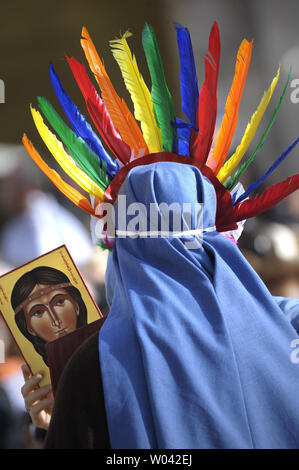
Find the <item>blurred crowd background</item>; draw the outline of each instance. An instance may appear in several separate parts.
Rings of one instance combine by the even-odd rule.
[[[218,109],[217,126],[221,121],[227,96],[233,76],[236,54],[242,38],[254,39],[252,60],[240,109],[238,124],[230,152],[236,148],[251,116],[281,64],[281,78],[274,96],[250,150],[254,149],[278,100],[291,64],[293,79],[299,78],[299,34],[298,29],[299,1],[293,0],[237,0],[116,0],[112,2],[91,0],[53,0],[49,3],[36,0],[6,2],[1,4],[0,51],[0,78],[5,83],[5,103],[0,105],[0,276],[5,273],[62,244],[67,246],[103,313],[107,314],[104,280],[107,252],[92,246],[89,228],[89,217],[70,203],[44,176],[27,155],[21,144],[22,133],[25,132],[51,167],[57,169],[56,163],[50,155],[35,130],[29,110],[29,103],[36,104],[36,95],[46,96],[60,113],[60,108],[50,84],[48,65],[52,61],[68,93],[84,114],[84,104],[65,59],[65,53],[85,62],[80,43],[80,35],[83,24],[87,27],[118,93],[131,105],[129,97],[109,48],[109,41],[129,29],[134,35],[130,42],[146,81],[150,85],[141,42],[141,32],[145,21],[153,25],[157,35],[169,88],[173,96],[177,115],[182,118],[179,94],[179,60],[173,23],[177,21],[190,29],[200,85],[204,78],[204,55],[208,46],[208,34],[215,19],[219,25],[222,45],[218,97]],[[299,298],[299,190],[265,215],[247,221],[238,246],[274,295]],[[0,364],[0,448],[33,447],[28,419],[20,392],[23,381],[19,366],[23,361],[10,335],[0,318],[0,338],[5,344],[5,363]],[[299,134],[299,104],[291,103],[291,87],[287,92],[277,120],[257,158],[241,180],[245,188],[266,170]],[[298,171],[299,149],[295,149],[267,182],[266,186],[279,181]]]

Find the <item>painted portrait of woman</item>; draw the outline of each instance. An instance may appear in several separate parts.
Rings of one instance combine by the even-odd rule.
[[[20,277],[14,286],[11,296],[11,305],[15,312],[15,321],[19,329],[22,333],[33,345],[38,354],[40,354],[47,365],[47,358],[45,344],[67,334],[82,326],[87,324],[87,310],[82,298],[79,290],[71,284],[68,277],[63,272],[53,268],[45,266],[40,266],[26,273]]]

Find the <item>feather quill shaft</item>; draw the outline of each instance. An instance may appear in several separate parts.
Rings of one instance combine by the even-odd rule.
[[[89,78],[84,65],[79,63],[75,58],[66,58],[76,81],[83,95],[89,113],[99,133],[107,145],[117,158],[124,164],[131,160],[131,149],[124,141],[115,127],[110,115],[104,102],[92,84]]]
[[[247,126],[245,132],[241,141],[235,152],[224,165],[220,170],[217,177],[221,183],[225,182],[226,180],[239,164],[244,155],[253,139],[255,135],[260,122],[265,112],[270,101],[275,88],[279,78],[280,72],[280,68],[279,68],[276,75],[273,79],[271,84],[267,91],[264,94],[260,102],[256,111],[252,116],[250,121]]]
[[[162,61],[160,54],[156,37],[153,29],[150,25],[146,24],[142,32],[142,42],[151,78],[152,84],[151,94],[153,103],[155,117],[158,125],[161,131],[163,150],[165,152],[177,152],[177,143],[175,131],[173,126],[175,123],[175,116],[173,103],[171,95],[167,86]]]
[[[205,79],[200,91],[196,116],[196,129],[191,128],[190,149],[190,156],[194,158],[199,162],[201,166],[205,165],[211,148],[215,126],[217,110],[217,88],[219,71],[220,53],[220,36],[218,26],[216,22],[214,22],[209,37],[209,48],[204,60],[205,62]]]
[[[96,185],[82,169],[76,165],[71,156],[66,153],[62,144],[48,128],[44,122],[40,113],[31,106],[30,107],[34,122],[39,133],[44,142],[53,156],[65,172],[84,190],[90,194],[97,196],[103,201],[104,193],[103,189]]]
[[[131,96],[134,106],[134,114],[136,119],[140,121],[144,138],[147,145],[146,154],[150,153],[154,153],[162,151],[161,131],[157,125],[153,110],[153,105],[150,93],[146,85],[142,76],[139,71],[135,56],[132,54],[127,42],[127,38],[131,36],[131,33],[127,31],[120,39],[110,41],[113,55],[119,66],[126,86]]]
[[[233,187],[240,177],[256,157],[257,153],[262,147],[269,132],[271,128],[274,123],[281,105],[290,81],[291,73],[291,69],[290,69],[286,82],[281,95],[268,124],[256,148],[252,154],[247,160],[233,176],[228,178],[228,181],[224,184],[229,190]]]
[[[106,173],[106,164],[103,160],[99,160],[97,156],[88,146],[83,139],[77,137],[73,131],[68,127],[48,101],[42,97],[38,97],[39,107],[51,125],[68,149],[71,155],[90,178],[104,190],[108,187],[110,180]]]
[[[82,27],[82,34],[81,45],[84,51],[87,60],[101,90],[103,99],[116,129],[117,129],[123,140],[134,152],[134,156],[145,153],[146,148],[146,144],[141,131],[134,117],[128,108],[124,100],[119,97],[114,88],[103,64],[98,54],[86,28]]]
[[[50,63],[49,71],[52,84],[57,97],[73,129],[77,136],[82,138],[97,155],[107,163],[107,171],[111,177],[114,177],[119,169],[119,165],[109,155],[104,148],[98,136],[92,129],[90,125],[67,94],[64,89],[57,74],[56,73],[52,63]]]
[[[43,161],[31,142],[24,133],[22,140],[25,147],[30,156],[33,160],[45,174],[62,193],[76,205],[91,215],[95,215],[94,210],[91,205],[88,199],[86,198],[78,191],[70,185],[65,182],[57,173],[55,170],[49,168],[47,164]]]
[[[196,114],[199,94],[198,83],[194,58],[193,49],[190,36],[188,29],[183,27],[178,23],[174,23],[177,36],[177,41],[180,59],[180,83],[181,93],[182,109],[185,114],[194,128],[196,127]]]
[[[265,180],[282,162],[299,142],[299,138],[297,138],[281,155],[268,170],[267,172],[256,181],[250,185],[244,193],[237,199],[237,203],[243,200],[248,197],[250,193],[256,190]]]
[[[235,69],[235,73],[230,91],[226,102],[224,114],[221,126],[219,131],[214,149],[214,158],[217,163],[214,172],[217,175],[221,168],[227,155],[236,128],[238,117],[238,112],[245,84],[248,70],[250,64],[253,42],[254,41],[248,42],[245,38],[242,42],[238,51]]]

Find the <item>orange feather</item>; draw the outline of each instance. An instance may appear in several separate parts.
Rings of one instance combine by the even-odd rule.
[[[48,166],[43,160],[34,147],[31,141],[27,137],[24,133],[22,140],[25,147],[30,156],[39,167],[58,189],[76,205],[91,215],[95,215],[94,210],[91,206],[89,200],[85,197],[78,191],[70,185],[65,182],[57,173],[56,171],[48,167]]]
[[[128,108],[124,100],[119,97],[114,88],[111,82],[104,66],[98,54],[86,28],[82,27],[82,35],[81,44],[90,67],[102,92],[102,97],[108,110],[115,127],[118,131],[123,139],[134,152],[135,158],[138,154],[143,155],[149,153],[148,148],[141,131],[134,117]]]
[[[251,57],[253,41],[249,43],[245,38],[241,44],[237,56],[235,69],[235,73],[230,91],[226,102],[224,115],[213,152],[213,156],[216,163],[215,169],[213,170],[216,175],[220,170],[224,162],[228,152],[235,130],[237,124],[239,107],[246,79]]]

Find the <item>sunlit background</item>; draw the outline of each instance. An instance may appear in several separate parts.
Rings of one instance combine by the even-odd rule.
[[[178,22],[190,29],[200,86],[204,79],[204,56],[207,50],[209,32],[215,19],[218,23],[221,37],[221,61],[218,92],[218,106],[217,127],[221,122],[227,95],[233,79],[236,55],[242,39],[254,40],[252,59],[240,108],[238,124],[230,150],[230,156],[239,143],[247,124],[281,64],[280,81],[254,141],[249,148],[248,156],[253,152],[278,101],[291,66],[293,80],[299,77],[299,34],[298,29],[299,1],[293,0],[255,0],[128,0],[124,1],[66,0],[46,2],[29,0],[1,3],[0,36],[0,79],[4,85],[5,102],[0,104],[0,275],[62,244],[66,244],[104,314],[108,312],[104,292],[104,278],[107,253],[92,247],[89,230],[89,217],[74,206],[59,193],[34,164],[21,145],[22,136],[25,131],[49,166],[58,169],[56,164],[39,137],[32,120],[29,104],[36,104],[36,96],[46,96],[61,115],[63,114],[50,83],[48,65],[52,62],[67,92],[84,114],[85,104],[65,59],[65,54],[87,64],[80,43],[81,27],[86,26],[105,64],[108,73],[117,91],[132,109],[130,98],[122,81],[119,69],[110,51],[109,41],[129,29],[134,35],[129,41],[148,86],[150,82],[141,42],[141,34],[145,21],[153,25],[157,36],[169,89],[173,97],[177,116],[184,118],[180,106],[179,59],[173,22]],[[247,221],[239,246],[274,295],[299,297],[298,235],[299,231],[299,191],[264,216]],[[0,447],[35,447],[27,427],[26,437],[20,430],[26,421],[23,402],[19,391],[23,381],[20,371],[21,358],[8,332],[0,320],[0,340],[5,341],[6,362],[0,366]],[[299,104],[291,102],[293,88],[289,87],[275,123],[261,151],[242,179],[245,188],[266,170],[273,162],[299,135]],[[299,145],[269,179],[262,189],[299,171]],[[67,213],[70,221],[67,229],[61,227]]]

